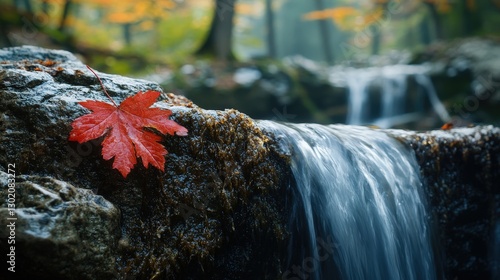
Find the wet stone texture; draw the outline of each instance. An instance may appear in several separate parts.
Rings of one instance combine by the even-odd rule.
[[[72,279],[76,275],[83,279],[109,279],[116,275],[115,263],[116,247],[119,236],[119,210],[100,195],[96,195],[90,190],[78,188],[64,182],[48,177],[20,175],[16,178],[15,209],[15,216],[9,216],[7,201],[2,199],[0,211],[0,236],[11,236],[10,232],[14,228],[15,234],[13,240],[9,245],[15,245],[16,265],[17,269],[15,276],[19,279],[34,279],[30,276],[37,275],[36,279]],[[9,177],[7,173],[0,171],[0,181],[3,186],[7,186]],[[3,198],[8,198],[8,188],[1,188],[0,194]],[[6,252],[11,252],[10,248],[2,243],[2,249]],[[7,217],[16,218],[13,228],[11,222]]]
[[[73,119],[89,112],[76,102],[92,99],[108,102],[96,78],[71,53],[25,46],[0,50],[0,171],[7,172],[8,163],[16,164],[18,211],[37,211],[43,214],[43,223],[33,214],[18,231],[17,248],[23,251],[23,262],[19,261],[16,267],[28,279],[144,279],[260,279],[276,278],[280,274],[287,236],[285,225],[287,209],[285,204],[288,173],[286,158],[273,151],[273,141],[263,134],[248,117],[234,110],[218,111],[202,110],[184,98],[164,93],[154,106],[172,110],[172,118],[189,130],[188,137],[165,136],[163,143],[170,153],[166,156],[165,173],[151,167],[147,169],[139,162],[125,180],[112,166],[112,162],[101,159],[100,139],[82,144],[67,141]],[[117,103],[139,91],[162,90],[156,83],[102,73],[98,73],[109,93]],[[7,232],[1,232],[0,252],[7,252]],[[51,230],[50,225],[60,224],[56,228],[67,228],[68,231]],[[40,227],[29,235],[31,225]],[[7,211],[3,203],[0,211]]]
[[[446,279],[494,279],[492,272],[492,267],[499,262],[498,249],[493,248],[499,241],[500,235],[494,231],[500,221],[500,129],[492,126],[478,126],[469,128],[456,128],[449,131],[434,131],[422,133],[398,131],[391,131],[397,138],[413,148],[420,166],[435,223],[439,225],[439,247],[441,254],[438,259],[444,260],[442,269]]]

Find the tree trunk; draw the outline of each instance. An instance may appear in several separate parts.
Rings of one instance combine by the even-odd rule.
[[[490,0],[489,3],[488,8],[491,8],[497,11],[498,12],[500,12],[500,0]]]
[[[18,0],[12,0],[12,3],[16,10],[19,11],[20,9],[20,2],[19,4]]]
[[[275,40],[274,19],[274,14],[272,8],[272,0],[267,0],[265,1],[266,7],[266,23],[267,47],[268,55],[271,59],[276,57],[276,45]]]
[[[429,20],[427,15],[420,23],[419,26],[420,32],[420,38],[421,42],[425,45],[429,45],[432,41],[431,36],[429,30]]]
[[[30,0],[24,0],[23,3],[27,13],[32,14],[33,12],[32,6]]]
[[[333,50],[330,44],[330,34],[328,28],[328,22],[325,20],[318,20],[322,41],[323,48],[325,59],[329,64],[333,64],[334,60],[333,54],[332,51]],[[319,10],[324,10],[325,8],[323,0],[316,0],[316,9]]]
[[[381,40],[381,32],[379,29],[377,32],[377,30],[373,33],[372,42],[372,49],[371,51],[372,55],[376,55],[379,54],[380,50]]]
[[[58,30],[63,32],[66,26],[66,22],[72,5],[72,0],[66,0],[64,4],[63,12],[61,18]]]
[[[5,20],[1,19],[0,20],[0,46],[3,47],[11,47],[13,46],[13,42],[11,40],[9,36],[9,31],[8,33],[9,27],[9,23],[3,21]]]
[[[479,1],[471,2],[473,6],[468,5],[468,1],[463,1],[466,3],[462,3],[462,13],[463,17],[462,24],[462,29],[463,35],[468,36],[478,35],[476,34],[481,31],[483,23],[482,20],[481,13],[477,12],[478,8],[477,6],[480,5]]]
[[[122,25],[123,27],[123,33],[124,39],[126,46],[130,46],[131,44],[132,39],[131,38],[131,23],[126,23]]]
[[[436,36],[438,40],[441,40],[445,38],[444,36],[441,19],[436,7],[433,3],[425,2],[424,2],[427,6],[429,10],[431,18],[432,18],[434,25],[434,29],[436,32]]]
[[[236,0],[216,0],[215,7],[215,12],[208,35],[200,48],[196,52],[197,55],[206,55],[215,57],[218,60],[224,62],[235,59],[232,53],[232,35],[234,12],[234,7]]]
[[[372,49],[371,51],[372,55],[378,55],[380,51],[382,42],[382,25],[379,21],[378,18],[374,25],[368,27],[371,29],[372,39]],[[388,2],[383,2],[380,6],[382,10],[383,14],[382,15],[382,19],[385,19],[387,15],[388,11]]]
[[[48,0],[44,0],[43,2],[42,0],[42,4],[41,8],[43,13],[47,15],[49,12],[49,4]]]

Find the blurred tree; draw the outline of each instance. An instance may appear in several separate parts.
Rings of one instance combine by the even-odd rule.
[[[461,6],[462,18],[464,19],[462,22],[462,29],[463,35],[468,36],[476,35],[481,31],[483,23],[482,20],[482,14],[480,13],[481,9],[481,5],[484,1],[466,0],[467,1],[462,1]]]
[[[29,0],[23,0],[23,3],[25,7],[27,12],[29,13],[33,13],[33,9],[31,3],[31,1]]]
[[[381,19],[385,18],[385,14],[388,12],[387,9],[388,1],[379,1],[377,6],[375,8],[378,12],[374,17],[377,19],[373,19],[372,18],[373,22],[368,23],[374,27],[371,29],[372,39],[372,48],[371,53],[374,55],[379,54],[381,46],[382,36],[382,34],[381,25],[371,24]]]
[[[328,35],[326,39],[322,32],[321,26],[316,22],[304,22],[304,11],[313,11],[317,9],[318,5],[316,1],[288,0],[286,1],[275,1],[275,6],[281,7],[275,10],[276,18],[276,36],[278,57],[283,57],[299,55],[314,60],[326,62],[327,58],[325,54],[325,45],[324,40],[328,39],[329,51],[333,59],[334,54],[341,49],[339,41],[344,40],[345,34],[340,34],[335,27],[333,23],[328,20],[322,22],[327,26]],[[337,2],[342,0],[334,0]]]
[[[214,11],[212,20],[209,31],[204,42],[196,52],[197,55],[207,55],[213,57],[222,62],[226,62],[230,60],[234,60],[234,56],[232,52],[232,32],[234,24],[233,23],[235,11],[235,6],[236,0],[215,0]]]
[[[326,24],[328,23],[323,20],[319,20],[319,26],[322,40],[323,50],[325,56],[325,60],[330,64],[333,64],[334,60],[333,54],[332,52],[332,48],[330,44],[330,33],[331,33],[328,29],[328,25]],[[315,0],[317,10],[323,10],[325,7],[323,0]]]
[[[421,21],[419,26],[420,32],[421,42],[425,45],[431,44],[432,40],[430,32],[430,26],[428,16],[425,16],[423,20]]]
[[[427,7],[429,12],[430,18],[433,24],[437,39],[439,40],[444,39],[444,35],[443,30],[441,17],[439,12],[438,11],[438,7],[440,7],[435,4],[435,2],[429,1],[424,1],[423,4]],[[442,5],[441,8],[444,12],[448,9],[447,6],[443,7]]]
[[[276,57],[276,46],[275,37],[274,20],[274,16],[272,4],[272,0],[265,0],[266,10],[266,25],[267,49],[268,55],[271,59]]]
[[[33,13],[32,5],[31,4],[30,0],[20,0],[22,1],[17,0],[13,0],[13,6],[18,10],[22,9],[22,7],[24,7],[24,11],[28,13]]]
[[[420,27],[420,36],[424,44],[428,43],[432,40],[428,29],[433,29],[435,38],[439,40],[459,36],[471,36],[481,34],[484,24],[484,16],[485,6],[484,1],[468,0],[459,1],[441,0],[367,0],[360,3],[356,3],[351,6],[342,6],[326,9],[322,8],[305,14],[304,18],[308,20],[321,20],[329,18],[342,30],[348,32],[361,32],[365,33],[371,42],[372,49],[371,53],[375,54],[379,53],[381,46],[383,33],[381,29],[381,24],[385,19],[408,21],[412,15],[423,12],[417,7],[425,7],[429,15],[420,17],[421,22]],[[490,0],[491,5],[500,6],[500,0]],[[407,31],[404,37],[407,39],[415,37],[410,35],[411,32]],[[391,10],[391,8],[397,7],[397,11]],[[447,28],[444,28],[445,23]]]
[[[132,27],[136,24],[146,21],[153,21],[167,16],[167,11],[175,6],[175,0],[140,1],[128,0],[41,0],[40,9],[43,14],[47,16],[52,5],[61,10],[60,17],[57,23],[57,30],[63,33],[67,33],[70,25],[74,23],[77,17],[76,12],[78,11],[77,6],[93,6],[98,8],[100,13],[104,12],[106,22],[120,24],[123,26],[123,35],[125,43],[130,45],[132,36]],[[24,6],[28,5],[29,0],[23,0]]]
[[[43,0],[41,6],[42,11],[44,14],[48,14],[49,12],[49,6],[50,4],[48,0]]]
[[[490,0],[490,3],[493,8],[498,10],[499,12],[500,10],[500,0]]]
[[[70,10],[73,4],[72,0],[65,0],[64,3],[63,7],[63,11],[61,17],[58,29],[60,31],[65,31],[66,26],[67,22],[67,19],[70,13]]]
[[[10,47],[14,45],[14,43],[11,37],[10,30],[14,25],[20,25],[21,19],[19,15],[20,13],[17,6],[11,5],[13,6],[5,5],[0,5],[0,47]]]
[[[485,8],[484,1],[468,0],[458,1],[436,0],[420,0],[423,5],[427,6],[434,23],[434,27],[436,31],[437,39],[444,39],[449,37],[462,36],[471,36],[480,34],[483,29],[483,20]],[[444,33],[443,19],[447,16],[457,19],[461,23],[460,30],[455,34],[448,32]],[[493,2],[498,0],[492,0]]]
[[[176,6],[175,1],[171,0],[147,1],[117,0],[91,0],[96,4],[106,7],[110,5],[106,2],[115,2],[112,9],[108,14],[106,18],[107,21],[113,23],[121,24],[123,29],[123,35],[126,45],[130,46],[132,43],[132,30],[133,26],[146,22],[150,22],[153,27],[160,19],[167,17],[170,10]]]
[[[370,30],[369,28],[374,25],[384,17],[384,10],[386,2],[381,1],[377,1],[373,7],[367,11],[347,6],[342,6],[334,8],[324,9],[311,12],[305,14],[303,19],[310,20],[315,20],[332,19],[335,24],[340,28],[340,30],[352,32],[359,32],[368,31],[372,44],[372,53],[374,54],[379,53],[381,33],[380,26],[376,26]]]

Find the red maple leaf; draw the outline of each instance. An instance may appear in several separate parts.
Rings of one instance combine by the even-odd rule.
[[[80,105],[92,111],[92,113],[82,116],[73,121],[69,140],[81,143],[106,135],[102,144],[102,156],[106,161],[114,157],[113,167],[126,177],[137,162],[137,157],[141,158],[143,165],[147,168],[150,164],[164,172],[165,156],[168,153],[164,146],[158,143],[162,137],[150,131],[144,130],[144,127],[153,128],[163,134],[186,136],[188,131],[184,127],[169,119],[172,111],[155,108],[149,108],[159,96],[160,92],[154,91],[140,92],[127,98],[118,106],[102,87],[104,91],[113,104],[100,101],[91,100],[79,102]]]

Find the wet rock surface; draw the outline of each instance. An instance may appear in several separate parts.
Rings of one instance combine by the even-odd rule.
[[[8,200],[2,200],[0,211],[1,219],[0,236],[13,236],[9,233],[13,228],[15,232],[11,243],[2,242],[1,249],[5,252],[11,252],[10,245],[14,245],[16,254],[16,276],[20,278],[37,275],[37,279],[106,279],[113,278],[116,274],[116,246],[119,236],[119,221],[120,213],[118,209],[100,195],[95,195],[92,191],[75,187],[65,182],[48,177],[21,175],[16,178],[15,209],[15,216],[9,213]],[[0,182],[7,187],[10,176],[4,172],[0,171]],[[1,188],[0,196],[7,198],[9,193],[7,188]],[[6,227],[13,222],[14,228]],[[6,220],[7,216],[17,220]]]
[[[7,163],[16,163],[16,175],[44,176],[70,184],[79,192],[92,190],[120,210],[120,216],[108,216],[103,224],[120,224],[118,239],[106,248],[114,259],[100,265],[106,273],[113,265],[116,271],[115,278],[212,279],[238,279],[247,278],[262,279],[279,274],[281,249],[286,238],[284,201],[275,198],[285,198],[286,176],[286,160],[271,149],[272,141],[260,132],[251,119],[236,111],[203,111],[184,98],[163,94],[155,106],[172,110],[174,119],[189,130],[188,137],[166,136],[164,143],[169,152],[164,173],[152,168],[145,169],[140,162],[125,180],[111,165],[111,161],[104,161],[101,156],[100,139],[79,145],[68,140],[72,120],[88,112],[76,102],[93,99],[109,102],[103,93],[97,80],[80,61],[67,52],[47,50],[34,47],[24,47],[0,50],[0,139],[0,170],[7,172]],[[90,272],[76,271],[68,276],[64,271],[81,265],[81,260],[89,266],[91,262],[80,259],[76,255],[60,255],[67,259],[61,264],[34,261],[43,259],[42,251],[51,245],[28,236],[17,244],[30,259],[29,263],[19,264],[18,269],[25,272],[27,277],[39,277],[38,271],[47,271],[47,277],[70,279],[96,279]],[[161,90],[158,85],[152,82],[99,73],[107,90],[117,103],[138,91]],[[93,242],[92,236],[84,236],[73,244],[72,251],[87,254],[85,244]],[[22,198],[36,204],[39,198],[31,196]],[[68,220],[68,226],[79,227],[79,221]],[[18,183],[19,196],[23,196],[24,183]],[[48,187],[41,185],[40,189],[49,193]]]
[[[492,266],[500,260],[495,258],[493,244],[498,244],[498,237],[495,228],[500,220],[499,212],[500,202],[500,129],[492,126],[480,126],[476,127],[457,128],[446,131],[441,130],[422,133],[399,131],[391,131],[399,140],[411,146],[414,150],[421,169],[434,220],[439,226],[440,247],[443,252],[436,258],[444,261],[443,271],[447,279],[492,279]]]
[[[190,130],[188,137],[164,136],[163,143],[169,152],[166,157],[165,174],[153,168],[146,169],[139,162],[125,180],[101,155],[100,139],[82,144],[67,141],[73,119],[88,112],[76,102],[92,99],[108,102],[96,78],[70,53],[31,47],[0,49],[0,171],[7,172],[8,163],[16,163],[17,187],[19,199],[17,207],[36,204],[53,197],[59,205],[82,205],[82,211],[67,206],[70,217],[87,209],[91,215],[79,219],[68,219],[64,226],[73,230],[56,237],[62,239],[78,235],[78,241],[63,243],[71,253],[55,256],[65,260],[57,264],[43,258],[43,250],[54,253],[53,245],[19,231],[19,246],[29,263],[19,263],[18,269],[25,272],[25,276],[39,278],[39,272],[44,270],[50,279],[95,279],[96,275],[119,279],[277,279],[282,272],[284,256],[289,235],[287,231],[290,170],[285,155],[280,154],[274,146],[274,140],[259,129],[251,119],[235,110],[209,111],[201,109],[183,97],[163,93],[155,106],[173,111],[172,119]],[[488,275],[488,250],[495,218],[499,220],[500,197],[498,189],[500,153],[498,128],[480,127],[447,131],[422,133],[395,131],[389,132],[414,148],[428,186],[435,217],[440,222],[445,264],[443,270],[449,279],[463,275]],[[117,103],[138,91],[161,90],[157,83],[102,73],[98,73],[108,91]],[[51,214],[51,205],[40,204],[38,211]],[[6,252],[6,233],[2,232],[0,251]],[[108,231],[97,242],[93,234],[102,230]],[[86,230],[81,229],[83,223],[95,228]],[[63,274],[72,267],[78,268],[71,274]],[[90,272],[84,268],[99,265]],[[89,255],[93,245],[97,253]],[[6,211],[3,203],[0,211]]]

